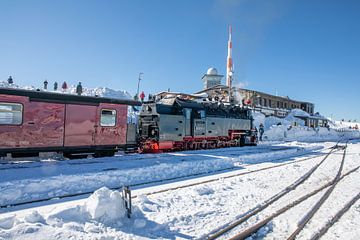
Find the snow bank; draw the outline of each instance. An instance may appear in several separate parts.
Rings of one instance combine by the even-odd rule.
[[[121,194],[117,191],[112,191],[105,187],[103,187],[93,193],[86,201],[84,207],[91,217],[91,219],[96,220],[100,222],[106,223],[110,223],[115,222],[125,217],[126,211]]]
[[[121,193],[117,191],[112,191],[105,187],[103,187],[94,192],[89,198],[87,198],[83,204],[76,205],[70,208],[66,209],[54,210],[47,214],[49,216],[42,215],[36,211],[34,211],[26,215],[22,218],[18,218],[14,215],[0,220],[0,229],[10,229],[22,223],[41,224],[50,225],[58,227],[63,227],[66,223],[73,222],[84,224],[87,222],[95,222],[103,224],[107,226],[117,227],[123,225],[123,221],[126,217],[126,211]]]
[[[132,227],[136,228],[135,221],[130,221],[126,216],[126,212],[122,196],[119,191],[112,191],[107,188],[103,187],[94,192],[90,197],[80,203],[55,207],[52,207],[44,211],[34,211],[20,215],[12,215],[8,217],[0,219],[0,239],[19,239],[19,235],[25,237],[20,239],[122,239],[113,237],[107,238],[102,236],[120,229],[123,225],[127,229]],[[136,213],[139,211],[138,208],[133,208]],[[134,217],[136,221],[136,214]]]
[[[74,221],[75,222],[83,223],[91,221],[95,221],[104,224],[108,226],[121,226],[122,222],[126,215],[126,211],[122,197],[119,191],[112,191],[105,187],[102,187],[94,192],[90,197],[88,197],[83,205],[77,205],[69,209],[61,210],[57,212],[51,212],[47,218],[47,223],[54,224],[62,226],[66,222]]]
[[[312,141],[316,142],[321,141],[336,141],[341,138],[351,139],[352,138],[360,138],[360,131],[353,129],[349,129],[348,125],[345,128],[343,124],[342,128],[337,125],[330,125],[330,128],[319,127],[315,128],[306,127],[305,122],[301,119],[297,118],[297,116],[303,117],[307,117],[310,115],[308,113],[302,110],[298,109],[294,109],[284,118],[280,118],[272,116],[267,117],[263,114],[259,112],[253,113],[254,121],[254,125],[258,127],[261,122],[264,126],[265,131],[263,137],[264,140],[277,141]]]
[[[347,129],[354,128],[352,129],[358,128],[359,130],[360,126],[360,123],[358,122],[354,122],[338,121],[333,121],[332,123],[332,127],[338,129]]]

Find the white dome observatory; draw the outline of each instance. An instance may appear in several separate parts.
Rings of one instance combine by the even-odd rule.
[[[209,68],[202,78],[202,79],[204,83],[204,89],[207,89],[216,85],[220,85],[221,84],[221,80],[223,77],[223,75],[218,75],[218,72],[216,68],[212,67],[210,68]]]
[[[216,68],[212,67],[208,69],[206,74],[209,75],[217,75],[218,73]]]

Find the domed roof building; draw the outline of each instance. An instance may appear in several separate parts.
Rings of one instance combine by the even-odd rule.
[[[214,86],[219,85],[221,84],[221,80],[223,77],[223,75],[219,75],[217,69],[213,67],[209,68],[202,78],[202,79],[204,83],[204,89],[207,89]]]
[[[206,74],[209,75],[218,75],[217,69],[213,67],[212,67],[208,69]]]

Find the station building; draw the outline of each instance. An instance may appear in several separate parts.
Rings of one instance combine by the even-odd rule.
[[[321,126],[325,126],[327,123],[327,119],[321,116],[317,112],[315,115],[315,107],[314,103],[304,101],[294,100],[287,96],[278,96],[254,90],[232,87],[230,101],[247,106],[262,113],[266,116],[286,117],[289,112],[293,109],[300,109],[308,113],[310,116],[296,116],[304,120],[306,125],[314,127]],[[229,87],[220,83],[223,76],[219,74],[215,68],[209,68],[202,78],[204,86],[203,90],[196,93],[197,94],[206,93],[210,99],[225,101],[229,98]]]

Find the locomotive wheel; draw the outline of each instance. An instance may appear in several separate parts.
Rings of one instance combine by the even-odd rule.
[[[193,142],[188,142],[187,145],[187,149],[190,150],[194,150],[195,148],[195,143]]]

